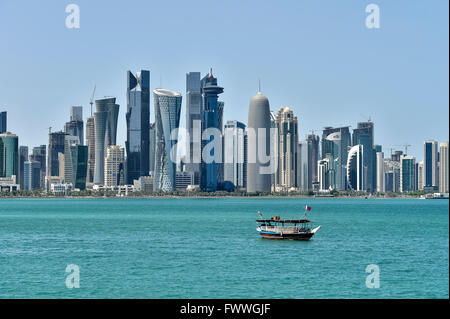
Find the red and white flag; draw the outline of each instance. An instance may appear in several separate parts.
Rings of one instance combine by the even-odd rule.
[[[258,211],[258,215],[262,218],[263,218],[263,216],[260,211]]]
[[[307,205],[306,206],[306,211],[311,211],[311,207]]]

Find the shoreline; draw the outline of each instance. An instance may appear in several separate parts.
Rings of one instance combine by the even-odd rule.
[[[314,196],[300,195],[282,196],[284,195],[276,196],[272,195],[256,196],[207,196],[203,195],[195,196],[165,195],[161,196],[157,195],[154,196],[150,195],[144,195],[140,196],[8,196],[0,197],[0,199],[223,199],[229,199],[233,198],[240,199],[244,198],[247,199],[359,199],[363,200],[376,199],[425,199],[418,196],[366,196]],[[441,199],[449,199],[447,198],[438,198]]]

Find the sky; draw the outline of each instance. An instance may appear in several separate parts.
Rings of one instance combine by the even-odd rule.
[[[8,111],[8,130],[18,135],[20,145],[35,146],[48,143],[48,129],[61,130],[69,117],[70,105],[83,105],[85,119],[90,113],[89,101],[96,84],[95,98],[115,96],[120,107],[117,142],[124,146],[126,137],[126,72],[146,69],[151,71],[151,89],[162,87],[178,91],[185,97],[185,74],[196,70],[205,75],[211,68],[219,83],[226,90],[219,98],[225,102],[224,121],[237,120],[247,123],[249,100],[257,91],[259,78],[262,92],[268,97],[272,111],[276,112],[280,107],[289,106],[298,117],[300,140],[313,130],[320,135],[323,126],[357,126],[357,122],[372,120],[375,126],[375,144],[382,144],[385,156],[390,154],[390,148],[401,149],[403,144],[412,144],[407,150],[419,160],[423,159],[423,142],[429,139],[449,141],[449,4],[447,0],[405,1],[280,0],[276,1],[232,0],[147,1],[63,0],[30,1],[0,0],[0,111]],[[376,3],[380,9],[380,29],[366,28],[366,5]],[[80,29],[66,28],[66,6],[72,3],[80,7]],[[180,126],[185,126],[185,105],[183,100]],[[151,101],[151,120],[154,116],[152,96]]]

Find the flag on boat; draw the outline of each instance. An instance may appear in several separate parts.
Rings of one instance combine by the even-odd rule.
[[[263,216],[260,211],[258,211],[258,215],[262,218],[263,218]]]
[[[311,207],[307,205],[306,206],[306,211],[311,211]]]

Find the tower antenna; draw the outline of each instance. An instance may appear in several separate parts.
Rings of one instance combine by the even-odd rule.
[[[94,85],[94,87],[92,95],[90,100],[91,112],[91,118],[92,116],[93,104],[94,98],[96,87],[96,85]]]
[[[258,92],[261,92],[261,82],[259,78],[258,79]]]

